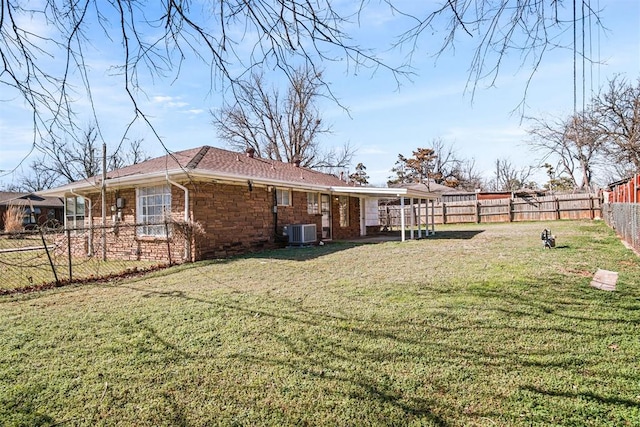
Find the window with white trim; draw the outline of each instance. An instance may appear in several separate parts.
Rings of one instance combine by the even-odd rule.
[[[75,229],[82,228],[84,225],[86,211],[85,208],[85,198],[77,196],[79,197],[67,197],[65,200],[65,215],[66,227],[70,229]]]
[[[277,206],[291,206],[291,190],[289,189],[281,189],[277,188],[276,191]]]
[[[137,223],[140,224],[137,229],[137,234],[140,236],[167,237],[167,228],[165,221],[170,219],[171,215],[171,189],[169,185],[159,185],[157,186],[137,188]]]
[[[320,213],[319,204],[319,193],[307,193],[307,210],[308,214],[318,214]]]

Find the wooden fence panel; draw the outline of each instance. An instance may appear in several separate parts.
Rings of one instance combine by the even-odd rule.
[[[479,222],[487,223],[502,222],[511,222],[511,199],[495,199],[493,200],[483,200],[479,201]]]
[[[436,204],[436,210],[440,209],[441,215],[436,217],[435,223],[462,223],[477,222],[478,209],[475,201],[460,201],[458,202],[447,202],[444,206],[444,214],[442,214],[442,204]]]
[[[560,195],[537,197],[520,197],[512,199],[502,199],[437,203],[434,208],[435,224],[512,222],[531,221],[550,221],[562,219],[592,219],[601,217],[601,202],[596,194],[566,194]],[[391,229],[400,227],[400,206],[394,205],[380,206],[380,225]],[[412,213],[416,217],[408,204],[405,208],[405,224],[410,225]],[[419,208],[422,213],[421,221],[424,225],[424,213],[427,206],[423,204]],[[418,205],[414,205],[414,211],[418,211]],[[429,206],[429,215],[431,215],[431,207]]]

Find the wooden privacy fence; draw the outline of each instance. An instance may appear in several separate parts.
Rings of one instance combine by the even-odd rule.
[[[419,216],[418,212],[424,212],[427,208],[430,216],[433,212],[435,224],[470,223],[510,222],[533,221],[544,221],[566,219],[592,219],[601,217],[601,201],[597,194],[564,194],[539,197],[535,196],[504,199],[449,202],[437,202],[432,206],[413,204],[413,212],[408,203],[405,207],[405,224],[410,224],[412,215],[415,222]],[[380,226],[391,229],[400,227],[401,221],[401,207],[396,204],[379,205]],[[424,225],[424,216],[420,214],[420,222]]]

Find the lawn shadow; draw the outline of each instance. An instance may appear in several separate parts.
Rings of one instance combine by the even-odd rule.
[[[606,405],[612,405],[623,406],[631,408],[639,408],[640,404],[635,400],[616,397],[609,397],[590,392],[570,392],[546,390],[537,386],[525,386],[520,389],[535,394],[540,394],[553,397],[558,397],[581,400],[582,401],[594,401]]]
[[[442,240],[467,240],[471,239],[480,234],[486,230],[447,230],[445,231],[438,231],[433,235],[427,237],[427,239]]]
[[[284,248],[270,250],[252,253],[236,257],[235,259],[272,259],[298,261],[307,261],[350,249],[365,244],[364,242],[340,241],[334,241],[336,242],[324,243],[322,245],[288,246]]]

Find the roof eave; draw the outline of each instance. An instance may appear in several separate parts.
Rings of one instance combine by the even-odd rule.
[[[250,181],[255,185],[260,185],[292,188],[305,190],[324,191],[331,191],[331,186],[327,185],[313,184],[309,184],[298,182],[262,178],[249,175],[228,174],[203,170],[188,170],[182,168],[158,172],[131,175],[120,177],[108,178],[105,182],[107,188],[115,188],[133,185],[141,185],[154,183],[165,181],[168,179],[174,180],[187,178],[192,179],[197,178],[201,178],[241,183]],[[91,192],[99,191],[103,180],[99,179],[89,179],[72,183],[52,189],[37,192],[38,195],[45,196],[57,196],[61,197],[67,194],[81,194]]]
[[[404,188],[378,187],[331,187],[332,192],[340,193],[355,194],[365,196],[383,198],[406,197],[429,199],[435,199],[441,196],[437,193],[433,192],[418,191],[410,189]]]

